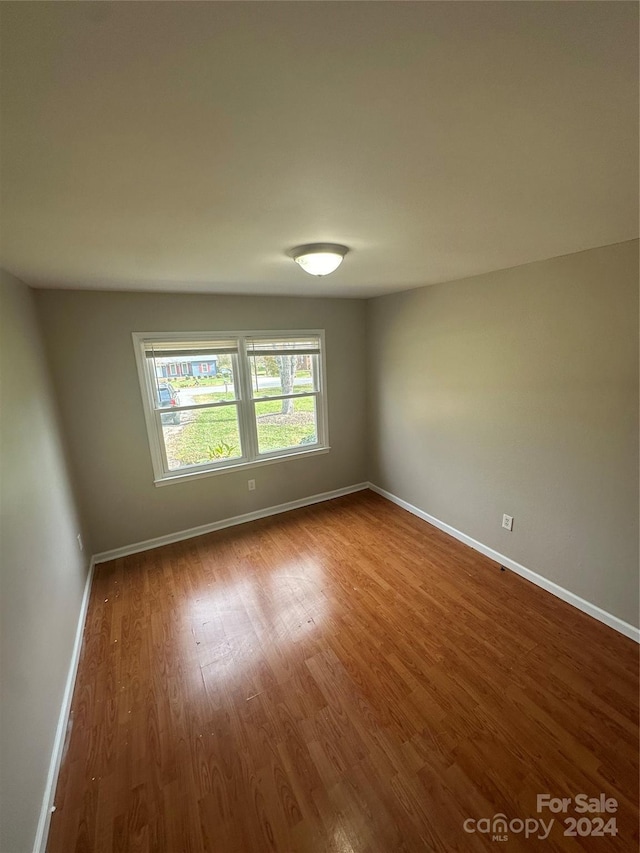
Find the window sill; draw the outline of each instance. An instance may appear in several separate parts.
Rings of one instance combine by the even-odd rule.
[[[331,449],[328,445],[302,452],[289,453],[254,461],[233,464],[213,469],[191,472],[183,472],[170,475],[154,480],[155,487],[161,487],[178,482],[185,482],[191,480],[244,470],[302,458],[307,458],[328,453]]]

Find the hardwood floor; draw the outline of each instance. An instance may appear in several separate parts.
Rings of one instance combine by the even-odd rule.
[[[59,781],[47,850],[51,853],[115,851],[250,853],[398,853],[402,851],[549,850],[633,851],[638,847],[638,646],[369,491],[97,566],[72,709],[72,725]],[[576,814],[571,804],[567,814],[536,811],[536,794],[616,798],[617,836],[565,837],[562,819]],[[464,832],[463,821],[494,817],[499,812],[513,819],[556,819],[547,839],[527,838],[517,822],[501,845],[487,834]]]

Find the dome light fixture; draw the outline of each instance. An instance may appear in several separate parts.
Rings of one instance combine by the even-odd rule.
[[[290,250],[287,254],[306,272],[312,275],[319,276],[327,275],[335,271],[340,265],[349,248],[343,245],[330,243],[318,243],[298,246]]]

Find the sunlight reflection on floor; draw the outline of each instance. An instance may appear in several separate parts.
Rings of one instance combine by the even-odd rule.
[[[202,690],[205,683],[225,684],[228,690],[244,684],[246,692],[262,682],[266,676],[260,676],[260,667],[278,669],[278,662],[287,668],[285,651],[293,644],[299,643],[318,630],[328,612],[329,602],[323,591],[324,573],[321,562],[308,558],[286,561],[267,575],[253,571],[246,565],[237,566],[237,577],[211,583],[203,590],[197,590],[187,604],[190,632],[181,632],[189,658],[195,660],[187,677],[193,689]],[[265,656],[265,647],[270,648],[270,659]]]

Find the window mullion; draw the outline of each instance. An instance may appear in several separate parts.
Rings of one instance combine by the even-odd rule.
[[[200,404],[194,404],[186,406],[157,407],[153,410],[163,414],[187,411],[195,411],[218,408],[235,405],[239,402],[237,398],[236,399],[226,400]]]
[[[283,395],[272,395],[252,398],[254,403],[262,403],[272,401],[276,402],[289,399],[295,400],[318,396],[319,392],[314,390],[312,391]]]
[[[258,459],[258,447],[257,430],[253,406],[250,363],[247,353],[246,338],[242,337],[239,341],[239,354],[238,358],[241,387],[241,398],[240,403],[242,436],[247,445],[247,455],[250,460]]]

